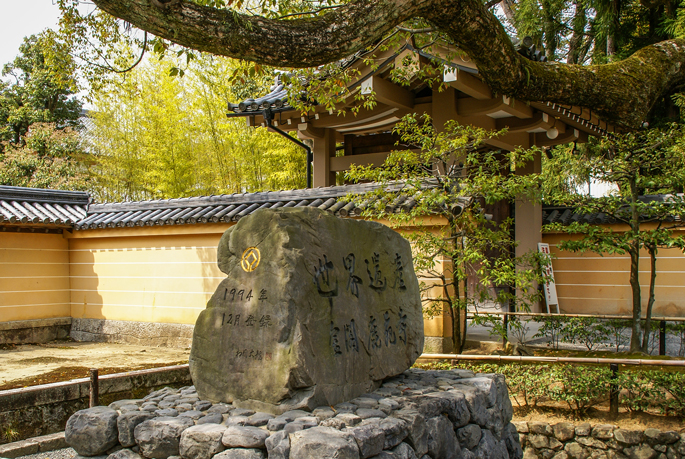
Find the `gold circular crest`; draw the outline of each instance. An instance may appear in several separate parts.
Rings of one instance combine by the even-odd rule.
[[[259,264],[260,260],[260,251],[255,247],[249,247],[243,252],[241,260],[241,265],[242,269],[246,272],[251,272],[255,270]]]

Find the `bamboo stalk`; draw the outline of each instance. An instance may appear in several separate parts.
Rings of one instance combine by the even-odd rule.
[[[470,317],[472,318],[476,316],[491,315],[499,316],[506,315],[526,316],[533,317],[557,317],[580,318],[586,317],[588,318],[611,319],[628,320],[632,320],[632,316],[610,315],[586,314],[547,313],[517,312],[510,312],[495,311],[491,312],[485,312],[469,313]],[[685,317],[671,317],[653,316],[652,321],[685,322]]]
[[[540,363],[567,363],[590,364],[613,364],[639,366],[681,366],[685,367],[685,360],[666,360],[632,359],[598,358],[574,357],[554,357],[532,356],[511,356],[489,355],[441,354],[422,354],[418,359],[435,360],[493,361],[498,362],[517,362]]]

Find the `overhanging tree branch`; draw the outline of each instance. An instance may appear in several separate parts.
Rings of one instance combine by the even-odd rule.
[[[94,0],[95,4],[105,11],[155,35],[194,49],[280,67],[311,67],[335,61],[371,46],[408,19],[421,17],[433,25],[468,54],[477,65],[482,76],[495,92],[530,101],[547,101],[589,108],[604,119],[632,128],[640,126],[655,103],[677,86],[685,83],[685,78],[680,70],[685,61],[685,40],[669,40],[643,48],[625,60],[596,66],[532,62],[518,54],[500,22],[481,0],[357,0],[315,17],[290,20],[280,20],[242,14],[235,11],[207,7],[184,1],[165,3],[162,9],[149,0]]]

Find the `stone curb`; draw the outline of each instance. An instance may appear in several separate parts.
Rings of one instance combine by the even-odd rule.
[[[52,451],[69,447],[65,440],[65,432],[59,432],[53,434],[36,437],[11,443],[0,445],[0,459],[12,459],[23,456],[33,454]]]

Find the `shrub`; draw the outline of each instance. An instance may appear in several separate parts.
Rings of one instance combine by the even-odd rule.
[[[589,351],[594,350],[599,344],[603,342],[607,333],[607,329],[601,322],[594,318],[586,317],[575,317],[569,319],[562,331],[562,338],[568,342],[584,344]]]
[[[533,338],[544,337],[549,337],[551,341],[550,342],[554,350],[559,350],[559,344],[562,333],[566,325],[567,318],[562,316],[541,316],[536,318],[537,320],[541,320],[543,324]]]
[[[620,388],[622,389],[619,400],[620,404],[632,412],[644,412],[657,404],[660,398],[660,391],[653,386],[649,381],[650,379],[646,371],[623,371],[619,373],[618,382]]]
[[[608,399],[611,385],[611,371],[605,367],[587,367],[571,365],[555,365],[552,369],[551,374],[554,381],[549,387],[550,399],[558,401],[566,402],[571,410],[577,415],[585,413],[589,408]]]

